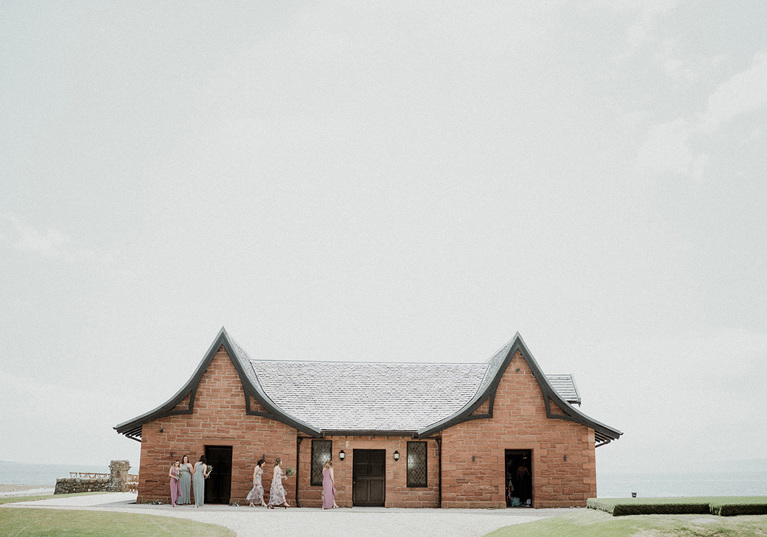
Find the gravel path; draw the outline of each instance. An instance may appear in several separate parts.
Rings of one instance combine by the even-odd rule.
[[[7,504],[1,508],[30,508],[83,509],[134,513],[176,517],[225,526],[235,531],[238,537],[260,537],[264,535],[275,537],[304,535],[309,534],[315,537],[414,537],[480,537],[500,527],[539,520],[572,511],[568,509],[519,509],[497,510],[360,508],[328,510],[306,508],[273,509],[210,505],[197,509],[192,506],[142,505],[135,504],[135,493],[114,493],[101,495],[56,498],[49,500]]]

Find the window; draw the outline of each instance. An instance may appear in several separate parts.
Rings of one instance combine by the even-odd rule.
[[[407,487],[427,487],[427,442],[407,442]]]
[[[311,486],[321,486],[323,479],[323,469],[325,462],[332,459],[332,441],[328,440],[312,440],[311,467]]]

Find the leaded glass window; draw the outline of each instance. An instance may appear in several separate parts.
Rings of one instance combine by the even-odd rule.
[[[407,487],[427,487],[427,442],[407,442]]]
[[[312,440],[311,469],[311,486],[321,486],[323,479],[323,471],[324,463],[332,459],[332,441],[328,440]]]

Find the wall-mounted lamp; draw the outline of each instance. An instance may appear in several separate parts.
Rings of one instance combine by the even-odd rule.
[[[565,454],[563,458],[565,462],[566,460],[567,462],[567,455]]]
[[[342,449],[339,453],[339,460],[343,461],[345,458],[345,453]]]
[[[400,455],[398,451],[395,451],[393,454],[393,458],[396,462],[397,461],[400,459]]]
[[[170,459],[173,459],[174,455],[174,452],[172,451],[170,451]]]
[[[163,429],[162,425],[161,427],[160,425],[159,431],[160,433],[164,432]]]
[[[472,455],[472,462],[475,462],[475,457],[476,456]]]

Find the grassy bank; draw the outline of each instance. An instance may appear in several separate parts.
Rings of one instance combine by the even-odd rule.
[[[587,508],[604,511],[615,516],[661,514],[709,514],[725,516],[746,515],[767,515],[767,497],[687,497],[665,498],[592,498],[587,501]]]
[[[199,537],[235,537],[234,532],[220,526],[189,521],[184,519],[147,515],[86,511],[24,508],[1,508],[0,513],[0,535],[13,537],[52,536],[64,535],[76,537]]]
[[[21,496],[12,496],[0,498],[0,505],[4,504],[30,501],[43,500],[58,498],[69,497],[84,496],[102,494],[110,494],[106,492],[86,492],[84,493],[78,493],[66,495],[43,495]]]
[[[614,517],[604,512],[588,509],[580,509],[564,515],[535,522],[505,527],[490,533],[485,537],[536,537],[551,536],[574,537],[701,537],[764,537],[767,533],[767,516],[756,516],[724,517],[709,515],[646,515]]]

